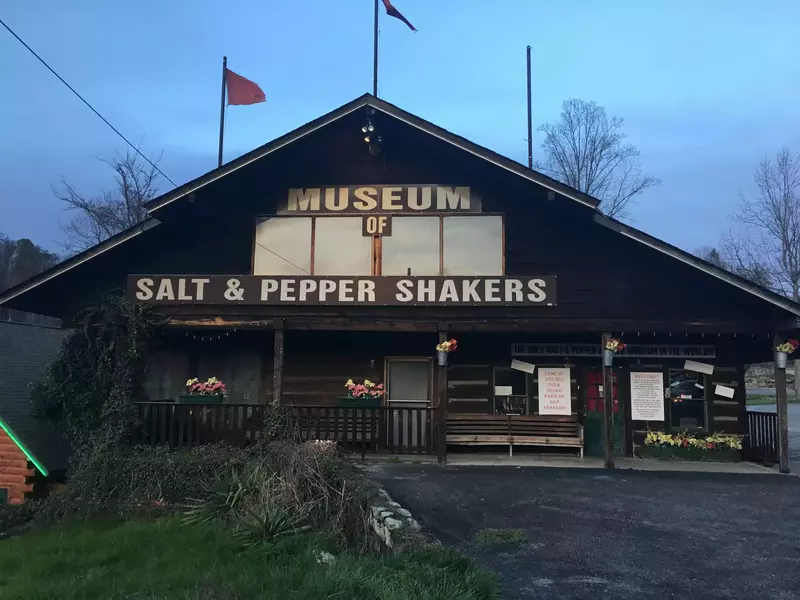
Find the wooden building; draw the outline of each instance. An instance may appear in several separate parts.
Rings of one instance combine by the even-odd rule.
[[[156,305],[165,318],[146,384],[150,401],[176,400],[189,377],[219,377],[229,386],[225,403],[251,416],[273,401],[304,408],[309,436],[324,435],[331,419],[351,419],[354,440],[391,449],[395,445],[443,454],[464,442],[513,437],[515,445],[561,439],[591,455],[603,455],[604,415],[609,414],[616,454],[631,454],[646,430],[747,433],[744,364],[772,359],[774,339],[798,330],[799,305],[600,213],[597,200],[367,94],[151,202],[147,221],[2,294],[0,305],[68,319],[99,295],[123,287],[134,301]],[[381,381],[388,391],[378,412],[314,411],[307,407],[338,406],[347,379]],[[660,406],[646,406],[631,395],[631,384],[648,385],[637,373],[659,373]],[[604,386],[600,341],[611,334],[629,345],[615,359]],[[435,344],[454,336],[460,345],[445,367],[436,365]],[[686,360],[711,366],[710,373],[686,368]],[[555,391],[553,399],[546,396],[546,377]]]

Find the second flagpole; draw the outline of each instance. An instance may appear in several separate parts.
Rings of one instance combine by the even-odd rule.
[[[220,122],[219,144],[218,161],[218,167],[221,167],[223,163],[223,150],[225,106],[226,96],[227,66],[227,57],[224,55],[222,66],[222,82],[221,99]]]
[[[378,56],[379,18],[379,0],[374,0],[374,53],[373,76],[373,94],[376,98],[378,95]]]

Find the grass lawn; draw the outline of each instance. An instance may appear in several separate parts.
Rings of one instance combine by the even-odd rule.
[[[83,599],[153,600],[332,599],[350,600],[452,599],[474,600],[494,597],[496,588],[493,577],[474,566],[470,560],[453,551],[437,548],[384,558],[352,554],[339,554],[333,564],[317,564],[315,550],[333,550],[325,539],[313,535],[285,538],[277,543],[246,550],[230,539],[228,533],[213,526],[183,527],[173,518],[149,522],[95,523],[70,524],[33,532],[0,542],[0,598],[6,600]]]

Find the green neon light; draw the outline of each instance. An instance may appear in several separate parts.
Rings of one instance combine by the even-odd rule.
[[[44,476],[48,476],[49,474],[48,470],[38,461],[21,440],[15,434],[3,419],[0,416],[0,426],[16,445]]]

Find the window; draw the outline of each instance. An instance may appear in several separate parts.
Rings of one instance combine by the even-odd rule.
[[[362,236],[362,217],[317,217],[315,225],[314,266],[314,275],[371,275],[371,266],[372,238]]]
[[[465,217],[443,217],[443,275],[503,275],[503,229],[502,216]]]
[[[269,218],[259,223],[256,229],[253,271],[255,275],[298,275],[311,273],[311,243],[312,221],[311,217],[294,217],[292,218]]]
[[[439,239],[440,219],[436,217],[392,217],[392,236],[382,237],[382,275],[408,275],[410,270],[410,275],[440,275],[440,243]]]
[[[387,359],[387,377],[388,399],[389,403],[404,402],[422,402],[426,403],[430,401],[430,387],[431,363],[429,359]]]
[[[684,429],[704,429],[706,420],[704,380],[701,374],[691,371],[675,369],[670,369],[669,374],[670,424],[673,431]]]
[[[504,229],[502,216],[477,214],[470,216],[405,216],[391,215],[391,235],[374,238],[362,235],[362,216],[268,217],[259,222],[256,229],[253,266],[253,275],[290,275],[357,276],[376,275],[399,276],[502,276],[504,272]]]

